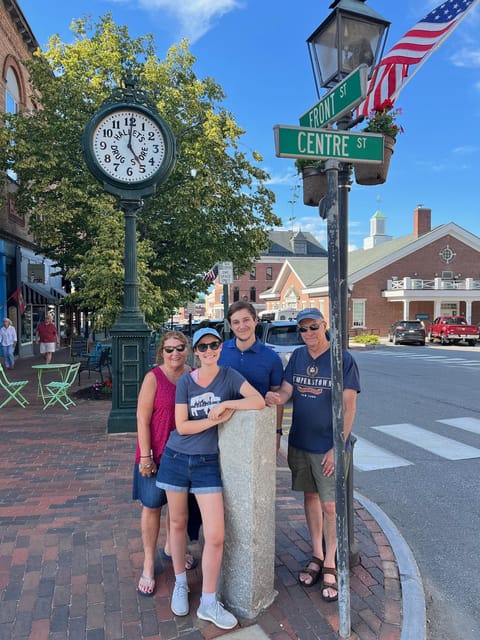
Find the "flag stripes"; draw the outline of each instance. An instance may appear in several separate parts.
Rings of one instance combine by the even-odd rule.
[[[210,283],[214,282],[218,274],[218,265],[215,265],[214,267],[203,275],[203,280]]]
[[[380,62],[370,82],[367,98],[358,108],[358,115],[367,115],[374,110],[379,108],[386,99],[394,101],[406,83],[410,67],[414,65],[422,66],[431,54],[454,30],[469,10],[476,4],[479,0],[447,0],[433,10],[404,35],[390,50]]]

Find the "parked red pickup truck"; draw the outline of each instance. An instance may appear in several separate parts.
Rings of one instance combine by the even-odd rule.
[[[462,341],[466,341],[469,345],[474,346],[479,337],[479,327],[467,324],[466,319],[461,316],[440,316],[434,320],[428,329],[428,336],[431,343],[437,338],[443,344],[456,344]]]

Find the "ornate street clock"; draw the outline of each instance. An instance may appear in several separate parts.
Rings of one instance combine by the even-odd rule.
[[[145,199],[153,195],[158,185],[166,180],[173,170],[176,159],[176,146],[175,139],[168,125],[158,113],[155,105],[147,93],[135,88],[133,81],[130,77],[125,82],[125,86],[115,89],[88,122],[83,134],[82,147],[87,165],[92,174],[101,182],[105,190],[119,198],[119,206],[125,215],[125,253],[124,298],[123,309],[110,331],[112,343],[112,408],[108,422],[108,432],[136,431],[136,405],[141,383],[149,366],[149,345],[150,331],[139,305],[139,286],[137,266],[136,214],[143,208]]]
[[[137,200],[154,193],[157,184],[164,182],[173,170],[176,159],[176,148],[175,139],[169,127],[143,92],[134,89],[132,84],[127,82],[125,89],[117,90],[100,108],[92,117],[85,128],[82,144],[86,162],[90,171],[104,186],[107,191],[128,200]]]

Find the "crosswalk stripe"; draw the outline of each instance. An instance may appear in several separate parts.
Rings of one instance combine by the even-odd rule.
[[[405,459],[375,445],[362,438],[357,437],[354,449],[354,454],[353,459],[355,468],[362,471],[367,471],[408,466],[413,464]]]
[[[480,449],[464,444],[408,423],[394,424],[371,427],[376,430],[425,450],[429,451],[440,457],[450,460],[455,460],[475,458],[480,458]]]
[[[476,434],[480,435],[480,419],[469,417],[454,418],[438,420],[438,422],[457,428]]]

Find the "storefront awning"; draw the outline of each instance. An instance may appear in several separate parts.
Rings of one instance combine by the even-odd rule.
[[[60,303],[61,299],[67,295],[65,291],[62,290],[55,287],[50,287],[50,290],[53,295],[57,298]]]
[[[41,304],[58,305],[60,299],[57,293],[57,296],[53,295],[52,288],[49,286],[39,283],[23,283],[24,293],[24,300],[25,304]]]

